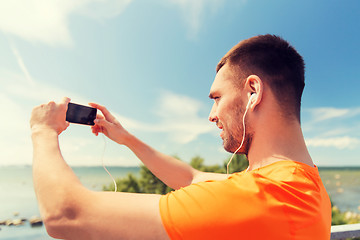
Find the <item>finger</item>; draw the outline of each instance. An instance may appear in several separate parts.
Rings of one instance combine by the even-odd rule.
[[[93,126],[92,128],[91,126],[92,132],[93,134],[97,136],[98,136],[99,130],[100,130],[99,126]]]
[[[98,126],[99,128],[108,126],[108,125],[112,123],[110,123],[105,119],[96,119],[94,120],[95,126],[93,127]]]
[[[91,102],[89,103],[88,104],[88,105],[94,108],[97,108],[98,109],[99,104]]]
[[[70,98],[66,97],[64,97],[60,103],[61,104],[67,104],[72,100]]]
[[[49,104],[45,104],[44,107],[50,107],[51,108],[55,106],[56,104],[54,101],[50,101],[50,102],[47,103]]]
[[[106,120],[111,121],[111,122],[115,120],[116,118],[108,111],[106,107],[95,103],[89,103],[89,105],[100,110],[103,114]]]
[[[70,98],[66,97],[64,97],[59,104],[61,106],[65,106],[65,111],[67,111],[68,105],[71,100]]]
[[[96,118],[99,119],[105,119],[103,115],[99,114],[97,114]]]

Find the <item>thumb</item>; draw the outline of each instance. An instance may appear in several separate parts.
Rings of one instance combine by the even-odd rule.
[[[98,135],[98,133],[104,133],[106,135],[108,131],[109,125],[110,123],[108,122],[104,119],[95,119],[94,121],[95,125],[93,126],[92,127],[92,131],[97,137]]]
[[[94,120],[95,125],[96,125],[103,127],[107,127],[110,123],[106,120],[102,118],[98,118]]]

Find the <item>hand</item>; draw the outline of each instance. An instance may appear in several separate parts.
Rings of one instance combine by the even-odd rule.
[[[102,133],[106,135],[107,137],[120,144],[125,144],[126,140],[126,138],[129,134],[116,119],[107,109],[107,108],[101,105],[94,103],[89,103],[89,105],[101,111],[103,115],[99,114],[98,114],[96,119],[94,120],[95,124],[92,128],[92,132],[98,137],[98,133]]]
[[[43,104],[39,106],[34,108],[32,112],[30,122],[30,126],[32,131],[53,130],[59,135],[63,131],[70,125],[66,120],[66,113],[68,105],[70,99],[66,97],[59,103],[56,103],[52,101],[46,104]]]

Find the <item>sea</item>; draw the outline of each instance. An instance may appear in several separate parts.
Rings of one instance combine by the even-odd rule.
[[[29,219],[33,217],[40,217],[39,209],[37,205],[36,198],[33,187],[32,174],[32,166],[0,166],[0,221],[10,219]],[[47,233],[44,226],[36,227],[31,227],[29,222],[27,220],[24,225],[18,226],[0,226],[0,239],[13,240],[42,240],[53,239]],[[71,167],[84,186],[95,191],[102,191],[103,185],[108,185],[113,182],[111,178],[103,167]],[[136,176],[139,176],[140,167],[114,167],[108,166],[107,169],[115,179],[126,177],[128,173],[132,173]]]
[[[0,166],[0,220],[15,219],[20,219],[22,218],[29,219],[35,216],[40,216],[33,187],[31,166]],[[334,205],[335,205],[342,211],[348,211],[360,213],[360,167],[320,167],[319,169],[322,180]],[[36,227],[31,227],[27,220],[24,225],[18,226],[8,226],[0,225],[0,239],[13,240],[41,240],[52,239],[47,233],[44,226]],[[103,186],[112,183],[112,179],[102,167],[72,167],[75,173],[83,184],[88,188],[95,191],[102,191]],[[114,167],[106,167],[115,179],[125,177],[128,173],[132,173],[138,177],[140,167]]]

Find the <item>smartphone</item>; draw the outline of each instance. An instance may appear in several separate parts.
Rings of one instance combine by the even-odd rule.
[[[88,125],[95,125],[94,121],[96,117],[97,113],[97,109],[95,108],[90,107],[77,104],[73,103],[69,103],[66,115],[66,121],[73,123]]]

